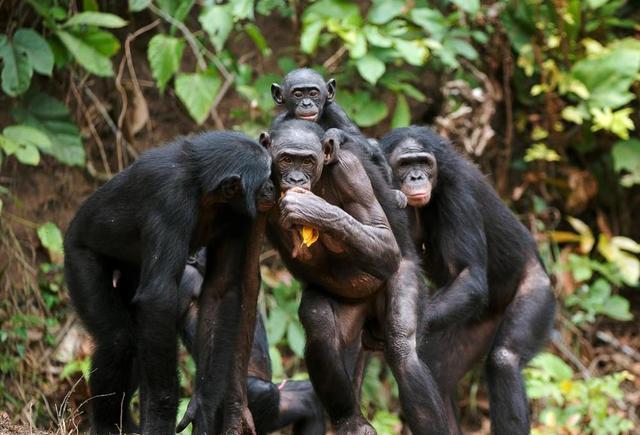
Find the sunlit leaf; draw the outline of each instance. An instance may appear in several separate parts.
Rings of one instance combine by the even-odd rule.
[[[356,66],[361,76],[371,84],[375,84],[378,80],[385,72],[385,64],[379,59],[371,54],[367,54],[361,58],[356,60]]]
[[[82,25],[90,25],[108,28],[119,28],[124,26],[128,23],[118,16],[110,13],[98,12],[93,12],[81,12],[74,15],[63,24],[63,27],[68,27]]]
[[[157,33],[149,42],[147,54],[148,59],[151,69],[152,74],[156,81],[160,92],[163,92],[167,83],[179,70],[185,43],[182,39]]]
[[[577,231],[581,238],[580,243],[580,251],[585,254],[590,252],[595,242],[595,239],[591,230],[585,223],[578,219],[571,216],[567,216],[567,220],[573,228]]]
[[[175,81],[175,88],[176,94],[185,106],[191,116],[198,124],[202,124],[207,117],[214,102],[221,83],[221,79],[212,69],[206,72],[187,74],[177,74]]]
[[[51,222],[48,222],[38,228],[37,233],[42,245],[48,250],[51,260],[56,263],[61,263],[63,256],[63,240],[61,232],[55,224]]]
[[[105,56],[93,47],[89,45],[81,39],[71,33],[60,30],[55,33],[61,41],[73,56],[77,62],[81,65],[88,71],[99,76],[113,76],[113,71],[111,61]]]
[[[290,322],[288,326],[287,333],[287,339],[289,346],[294,353],[299,357],[304,357],[305,340],[305,336],[304,331],[299,323],[295,322]]]
[[[621,178],[620,182],[624,187],[629,187],[635,184],[640,184],[640,140],[634,138],[624,141],[620,141],[615,144],[612,149],[613,164],[616,172],[627,172]]]
[[[214,5],[203,10],[198,19],[202,26],[202,27],[207,33],[212,44],[218,52],[222,50],[227,39],[233,27],[234,23],[230,4],[220,5],[214,4]]]
[[[404,95],[400,94],[397,97],[396,107],[392,119],[391,128],[405,127],[411,124],[411,116],[409,106],[407,101]]]

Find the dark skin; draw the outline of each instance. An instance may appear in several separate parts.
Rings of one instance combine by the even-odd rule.
[[[268,343],[262,317],[258,315],[255,325],[255,330],[248,369],[247,386],[248,406],[252,416],[257,434],[264,434],[292,426],[294,435],[324,435],[324,416],[323,409],[309,381],[286,381],[276,385],[271,382],[272,374],[268,350]],[[195,339],[198,315],[198,300],[205,270],[205,255],[203,249],[195,256],[190,258],[180,284],[180,322],[183,340],[188,350],[195,356]],[[190,406],[178,429],[179,432],[195,415],[195,402],[190,402]]]
[[[317,123],[324,130],[336,128],[354,136],[359,136],[362,140],[360,142],[374,163],[383,173],[387,181],[391,182],[391,171],[377,142],[373,139],[366,139],[355,123],[350,119],[342,108],[335,100],[337,85],[335,79],[324,80],[322,76],[314,70],[306,68],[300,68],[290,72],[285,76],[282,84],[272,83],[271,88],[273,100],[279,106],[284,106],[286,110],[277,116],[272,122],[271,129],[276,129],[282,122],[293,119],[305,120]],[[406,206],[406,198],[400,192],[396,192],[397,202],[402,209]]]
[[[65,237],[65,277],[75,309],[96,343],[89,386],[93,396],[91,417],[92,433],[140,432],[146,434],[173,434],[178,400],[177,355],[177,324],[166,319],[177,319],[178,287],[189,253],[205,246],[212,261],[207,265],[200,304],[211,298],[222,298],[229,312],[238,311],[240,303],[250,304],[259,289],[258,250],[244,240],[249,236],[260,241],[263,228],[255,223],[273,203],[275,189],[270,178],[271,162],[267,153],[258,143],[238,133],[214,132],[186,138],[148,152],[100,188],[85,201],[70,224]],[[231,428],[252,424],[243,420],[244,398],[240,381],[228,388],[227,378],[199,364],[198,375],[211,380],[202,391],[215,390],[220,397],[229,391],[229,411],[224,416]],[[254,330],[243,330],[238,323],[230,322],[215,342],[232,342],[241,350],[247,346],[241,338]],[[230,353],[221,352],[212,360],[226,368],[233,380],[246,374],[246,365],[235,363]],[[141,429],[132,420],[129,404],[132,394],[140,387]],[[223,399],[212,396],[206,408],[216,410]],[[226,279],[239,280],[228,297]],[[210,326],[202,327],[203,336],[208,336]],[[241,360],[248,359],[249,345],[245,354],[240,356]],[[202,358],[212,355],[202,350]]]
[[[288,121],[261,137],[261,141],[270,151],[274,163],[277,182],[285,194],[269,217],[267,234],[296,278],[305,283],[299,314],[307,335],[305,358],[311,380],[332,421],[336,434],[375,434],[360,412],[359,393],[363,333],[381,336],[386,357],[398,382],[403,411],[414,434],[441,433],[445,430],[444,407],[428,369],[418,358],[416,348],[417,307],[419,295],[418,272],[415,254],[408,235],[406,222],[395,205],[393,192],[363,150],[360,139],[336,128],[324,132],[311,122]],[[319,239],[302,255],[293,256],[298,243],[292,235],[299,226],[309,226],[318,229]]]
[[[446,407],[450,433],[461,433],[454,404],[457,383],[474,364],[486,357],[487,382],[489,387],[492,434],[524,434],[530,431],[529,411],[521,370],[541,347],[548,336],[553,324],[555,301],[549,278],[539,258],[534,240],[526,229],[500,199],[479,171],[442,138],[426,128],[410,127],[395,130],[382,139],[381,143],[393,170],[395,180],[408,199],[408,212],[415,244],[423,256],[424,271],[436,287],[424,311],[423,319],[426,333],[420,352],[421,357],[433,371]]]

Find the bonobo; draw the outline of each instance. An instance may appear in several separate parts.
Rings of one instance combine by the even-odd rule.
[[[271,86],[272,97],[277,105],[283,105],[286,110],[275,118],[270,128],[275,129],[284,121],[294,119],[300,119],[318,123],[325,130],[332,128],[338,128],[352,135],[356,135],[364,139],[364,135],[335,100],[336,90],[336,81],[332,78],[325,82],[324,78],[314,70],[306,68],[300,68],[290,72],[285,76],[282,85],[274,83]],[[391,171],[377,142],[373,139],[358,141],[366,150],[376,166],[382,171],[387,181],[391,182]],[[406,197],[397,191],[397,201],[401,208],[406,207]]]
[[[419,292],[416,256],[408,231],[406,216],[395,206],[395,196],[383,177],[363,150],[360,137],[337,129],[322,130],[318,125],[307,121],[289,120],[279,124],[268,134],[261,135],[260,142],[269,149],[273,161],[276,181],[285,194],[269,215],[267,234],[280,253],[288,268],[304,285],[299,315],[306,332],[305,360],[312,382],[338,434],[371,434],[376,433],[361,414],[359,400],[359,382],[356,373],[362,348],[362,333],[382,338],[386,357],[398,382],[403,411],[414,434],[441,433],[445,430],[444,407],[427,367],[417,357],[416,346],[417,311]],[[303,248],[308,253],[294,257],[292,253],[296,247],[292,229],[310,226],[317,231],[318,239]]]
[[[324,416],[323,409],[309,381],[285,381],[278,385],[271,383],[272,375],[271,362],[269,357],[267,337],[262,318],[258,316],[256,320],[255,329],[248,370],[247,389],[248,403],[258,435],[265,434],[292,425],[294,434],[303,435],[324,435]],[[198,308],[197,300],[199,296],[205,268],[205,257],[203,249],[189,259],[180,284],[180,304],[179,313],[183,342],[192,354],[197,350],[194,346]],[[182,424],[178,428],[179,432],[195,415],[195,402],[191,402]]]
[[[490,397],[492,432],[498,434],[521,434],[529,432],[529,413],[521,370],[543,344],[551,329],[554,315],[555,300],[548,276],[538,255],[535,243],[528,231],[500,199],[479,171],[440,136],[423,127],[408,127],[394,130],[380,141],[388,158],[397,182],[409,201],[408,213],[416,246],[423,255],[426,275],[438,287],[423,310],[427,344],[420,349],[421,356],[432,370],[441,390],[447,411],[449,430],[453,433],[460,433],[453,402],[457,383],[473,364],[487,355],[486,367]]]
[[[239,133],[213,132],[178,140],[166,146],[149,151],[91,195],[82,205],[70,224],[65,237],[65,278],[77,312],[95,341],[90,386],[93,397],[91,417],[92,432],[100,434],[138,431],[130,413],[129,402],[135,390],[140,387],[141,432],[147,434],[174,434],[178,398],[177,357],[177,322],[168,319],[177,319],[178,287],[190,252],[205,245],[208,259],[201,299],[214,298],[230,313],[239,313],[241,303],[252,304],[241,294],[249,289],[256,298],[259,285],[259,239],[257,211],[269,209],[274,199],[274,187],[270,178],[271,161],[267,151],[256,142]],[[215,409],[227,390],[227,379],[246,375],[246,365],[234,364],[234,357],[243,362],[245,356],[233,355],[230,351],[214,357],[204,352],[220,370],[203,373],[215,378],[210,387],[216,391],[208,403]],[[216,339],[244,350],[243,336],[254,331],[240,330],[237,319],[221,319],[220,335]],[[234,425],[244,424],[242,403],[229,404],[229,408],[239,409],[235,415],[224,415]],[[236,393],[232,398],[242,402],[242,385],[232,385],[228,388]],[[204,325],[198,334],[205,338],[213,334]],[[200,363],[197,376],[204,376],[199,368],[208,366]]]

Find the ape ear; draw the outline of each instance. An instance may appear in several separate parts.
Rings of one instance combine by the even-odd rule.
[[[270,136],[268,132],[262,132],[259,137],[259,143],[266,149],[270,149],[272,142]]]
[[[231,175],[223,180],[220,184],[219,190],[224,201],[229,201],[237,197],[243,193],[243,189],[241,177],[237,175]]]
[[[273,99],[274,100],[276,104],[280,105],[284,104],[284,99],[283,92],[281,86],[275,83],[271,83],[271,91]]]
[[[328,101],[332,102],[335,98],[336,90],[336,83],[335,79],[331,78],[332,79],[328,80],[326,84],[327,88],[327,101]]]
[[[337,153],[340,147],[340,144],[336,138],[330,136],[324,138],[322,142],[323,151],[324,157],[324,163],[325,165],[333,163],[336,159]]]

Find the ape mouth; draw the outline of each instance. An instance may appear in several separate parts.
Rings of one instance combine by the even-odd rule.
[[[300,119],[315,122],[316,119],[318,114],[316,111],[315,113],[305,114],[299,114],[297,117]]]
[[[430,198],[430,192],[419,192],[421,193],[406,194],[407,201],[410,206],[416,207],[420,207],[425,205],[429,202]]]

